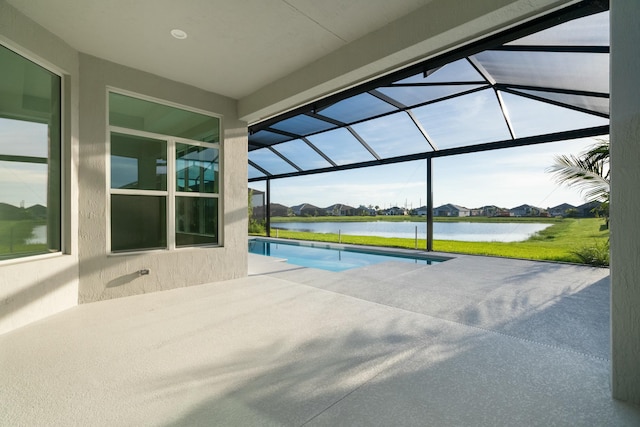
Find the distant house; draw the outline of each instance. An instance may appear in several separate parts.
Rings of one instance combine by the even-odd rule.
[[[554,207],[548,208],[548,212],[550,216],[557,217],[555,216],[560,216],[564,217],[567,216],[567,212],[571,210],[576,210],[576,207],[570,204],[566,203],[561,204]]]
[[[339,204],[335,204],[325,208],[326,215],[333,216],[351,216],[355,215],[355,208],[351,206],[347,205]]]
[[[511,215],[509,210],[505,208],[501,208],[497,206],[493,205],[488,205],[471,210],[471,216],[479,216],[492,217],[505,216],[507,217]]]
[[[415,215],[422,216],[426,216],[428,210],[426,206],[424,206],[417,208],[415,211]]]
[[[470,216],[471,212],[468,208],[452,204],[446,204],[441,206],[434,209],[434,216],[453,217],[466,217]]]
[[[308,203],[304,203],[296,206],[291,206],[291,209],[294,215],[299,216],[322,216],[326,215],[325,209],[316,206]]]
[[[363,205],[361,205],[355,210],[355,214],[361,216],[375,216],[376,214],[376,210],[372,208],[367,207]]]
[[[544,209],[533,206],[526,204],[524,204],[510,209],[511,216],[519,217],[528,216],[545,216],[549,214]]]
[[[408,214],[406,209],[395,206],[396,207],[391,207],[385,210],[383,214],[393,216],[402,215],[406,215]]]

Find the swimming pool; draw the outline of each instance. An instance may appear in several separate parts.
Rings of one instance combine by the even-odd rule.
[[[286,259],[288,263],[301,266],[322,269],[337,272],[393,260],[397,261],[428,265],[445,261],[445,259],[439,259],[416,254],[395,254],[362,250],[355,248],[318,243],[286,242],[264,239],[249,239],[249,253]]]

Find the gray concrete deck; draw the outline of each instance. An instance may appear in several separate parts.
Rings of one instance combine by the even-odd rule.
[[[301,268],[251,254],[248,278],[83,305],[0,337],[0,426],[124,425],[129,426],[251,425],[320,426],[388,425],[445,426],[511,426],[515,425],[640,426],[640,409],[611,399],[609,384],[609,270],[547,263],[464,256],[431,267],[394,262],[338,273]]]

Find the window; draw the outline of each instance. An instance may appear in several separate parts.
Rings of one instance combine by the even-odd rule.
[[[61,251],[61,77],[49,71],[0,45],[0,260]]]
[[[219,244],[220,210],[219,198],[220,190],[220,119],[207,115],[128,96],[110,91],[109,97],[110,151],[110,176],[111,252],[117,252],[162,249],[174,249],[178,247]]]

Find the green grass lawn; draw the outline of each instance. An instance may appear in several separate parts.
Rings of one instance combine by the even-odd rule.
[[[598,218],[565,219],[545,218],[500,218],[496,220],[507,222],[532,222],[552,222],[551,226],[523,242],[469,242],[442,240],[434,240],[433,247],[434,251],[527,259],[582,263],[585,261],[574,253],[583,251],[589,248],[599,248],[603,251],[607,252],[604,247],[608,244],[609,230],[603,229],[604,221]],[[340,243],[415,249],[415,239],[340,235]],[[278,237],[283,238],[338,243],[339,234],[325,234],[278,230]],[[425,239],[418,239],[418,249],[426,249]],[[372,217],[360,217],[361,222],[365,218],[370,221]],[[276,237],[276,230],[272,230],[271,236]],[[463,218],[464,222],[471,218]],[[425,221],[423,216],[420,221]],[[446,218],[450,221],[455,219]]]

